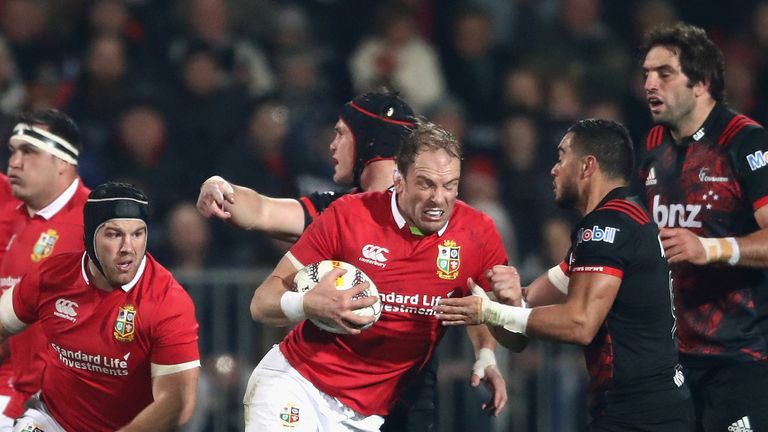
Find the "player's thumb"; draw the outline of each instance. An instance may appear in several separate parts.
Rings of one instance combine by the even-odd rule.
[[[478,387],[481,381],[481,377],[474,373],[471,375],[470,384],[473,387]]]

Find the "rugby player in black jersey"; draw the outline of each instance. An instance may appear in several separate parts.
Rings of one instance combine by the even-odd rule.
[[[333,181],[339,184],[353,186],[347,193],[384,190],[393,185],[394,159],[402,139],[413,125],[414,114],[410,106],[395,94],[379,92],[361,95],[345,104],[335,125],[336,135],[330,147],[335,164]],[[219,176],[213,176],[201,185],[197,208],[206,217],[217,217],[239,228],[260,231],[277,238],[295,241],[314,218],[345,193],[319,192],[296,199],[267,197],[250,188],[231,184]],[[428,432],[438,430],[437,407],[437,356],[433,356],[418,375],[402,400],[386,418],[382,432]],[[482,407],[496,416],[507,402],[506,382],[497,367],[494,353],[496,341],[484,325],[467,330],[476,353],[470,384],[477,387],[482,381],[490,391],[492,398]]]
[[[643,47],[646,97],[655,126],[649,132],[642,148],[639,186],[644,189],[647,205],[654,220],[661,228],[661,237],[672,271],[674,281],[681,363],[693,396],[699,431],[755,432],[768,430],[768,246],[768,136],[763,127],[747,116],[738,113],[726,106],[723,54],[700,27],[679,23],[653,30],[647,34]]]
[[[443,299],[437,307],[438,317],[448,325],[488,323],[535,337],[583,345],[590,379],[589,387],[591,417],[590,431],[632,431],[677,432],[693,430],[693,410],[688,389],[679,368],[670,272],[659,237],[659,231],[638,198],[631,195],[628,185],[633,168],[633,146],[627,130],[618,122],[591,119],[580,121],[570,127],[558,147],[559,159],[552,169],[555,197],[560,206],[577,208],[584,216],[572,233],[572,245],[565,260],[534,281],[523,291],[530,308],[521,306],[519,279],[515,267],[494,268],[492,278],[517,278],[516,288],[494,292],[500,302],[490,300],[480,289],[471,297]]]

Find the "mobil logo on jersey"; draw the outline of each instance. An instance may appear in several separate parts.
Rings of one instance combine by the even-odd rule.
[[[595,225],[591,228],[582,228],[577,231],[577,243],[592,241],[600,241],[609,243],[613,243],[615,239],[616,233],[620,231],[620,229],[608,226],[602,227]]]
[[[438,245],[437,266],[438,270],[437,275],[440,279],[453,280],[457,278],[460,265],[460,247],[452,240],[445,240],[442,245]]]
[[[768,165],[768,153],[761,150],[755,152],[746,156],[747,161],[749,166],[752,171],[754,171],[767,165]]]

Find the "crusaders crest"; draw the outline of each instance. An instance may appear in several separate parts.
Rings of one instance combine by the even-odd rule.
[[[440,279],[453,280],[457,278],[460,265],[460,246],[457,246],[455,241],[451,240],[446,240],[443,245],[438,245],[437,268],[438,268],[437,275]]]
[[[119,308],[117,319],[115,323],[113,335],[118,342],[133,342],[135,335],[135,322],[137,313],[134,305],[125,305]]]
[[[39,238],[33,247],[31,258],[32,262],[38,262],[48,257],[52,254],[55,245],[59,238],[59,235],[55,229],[49,229],[46,231],[41,233]]]
[[[287,404],[289,405],[283,407],[280,414],[280,419],[283,427],[295,427],[295,423],[299,422],[300,418],[300,408],[296,407],[291,404]]]

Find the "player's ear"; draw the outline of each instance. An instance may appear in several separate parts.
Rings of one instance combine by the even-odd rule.
[[[400,170],[394,169],[393,172],[393,183],[397,189],[402,182],[402,176],[399,171]]]
[[[596,158],[592,155],[587,155],[582,160],[582,168],[585,175],[592,175],[596,172],[598,168],[598,164]]]

